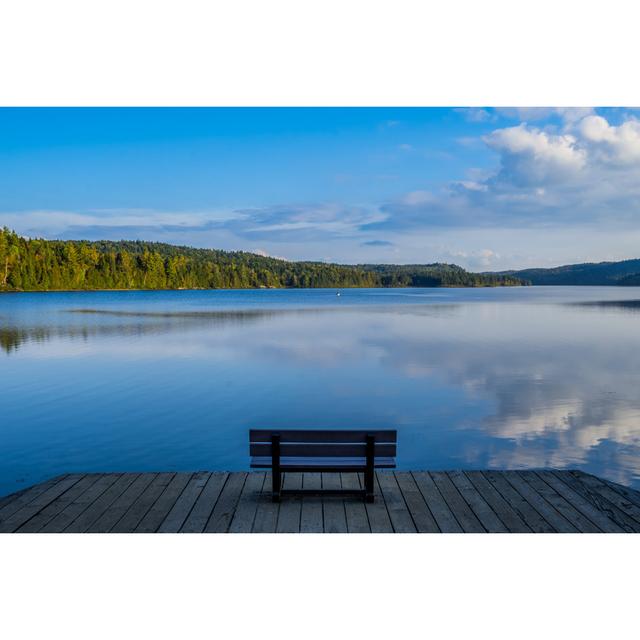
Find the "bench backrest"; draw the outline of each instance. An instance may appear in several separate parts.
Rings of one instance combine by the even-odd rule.
[[[280,435],[280,455],[284,457],[307,458],[305,457],[323,458],[342,457],[357,458],[366,456],[367,436],[373,436],[375,443],[375,457],[391,458],[396,456],[397,430],[305,430],[251,429],[250,434],[250,455],[255,457],[272,456],[272,435]]]

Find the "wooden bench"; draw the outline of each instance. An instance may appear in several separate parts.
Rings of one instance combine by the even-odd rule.
[[[272,472],[272,500],[278,503],[282,494],[360,495],[368,502],[374,502],[374,468],[395,468],[397,430],[277,430],[255,429],[250,431],[250,442],[251,468],[270,468]],[[364,472],[365,488],[361,490],[282,490],[282,471]]]

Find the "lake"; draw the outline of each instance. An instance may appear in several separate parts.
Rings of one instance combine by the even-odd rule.
[[[529,287],[484,289],[357,289],[337,290],[145,291],[0,294],[0,496],[67,471],[239,470],[248,468],[248,431],[249,427],[310,428],[397,428],[399,432],[399,469],[576,468],[640,488],[640,289],[617,287]]]

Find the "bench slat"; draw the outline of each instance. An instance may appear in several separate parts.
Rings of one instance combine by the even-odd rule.
[[[280,463],[282,469],[294,470],[314,470],[339,468],[342,470],[362,470],[366,465],[366,457],[361,457],[282,457]],[[375,456],[374,468],[395,468],[396,464],[396,457],[383,457]],[[256,456],[251,458],[251,468],[271,468],[271,464],[272,460],[270,456]]]
[[[377,443],[397,443],[397,430],[378,430],[374,429],[352,430],[298,430],[276,429],[250,429],[250,443],[270,443],[272,434],[280,434],[282,443],[364,443],[368,434],[374,434]]]
[[[280,448],[280,456],[286,457],[366,457],[366,444],[318,443],[281,443]],[[255,457],[266,456],[271,456],[272,450],[271,443],[250,443],[250,455]],[[396,454],[396,444],[375,444],[375,453],[376,457],[394,457]]]

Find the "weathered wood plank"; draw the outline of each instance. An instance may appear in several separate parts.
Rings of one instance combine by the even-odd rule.
[[[345,512],[347,524],[347,529],[349,533],[369,533],[371,532],[364,500],[361,496],[345,496],[344,501]],[[343,489],[354,490],[362,490],[358,473],[341,473],[341,483]]]
[[[610,487],[596,476],[579,471],[571,471],[568,473],[600,495],[636,522],[636,526],[635,530],[640,531],[640,508],[621,494]]]
[[[152,473],[142,473],[106,508],[106,510],[86,528],[86,532],[97,533],[104,533],[109,532],[114,525],[119,521],[134,502],[143,492],[156,476],[158,474]],[[69,529],[73,528],[73,522]]]
[[[565,472],[537,471],[536,475],[563,497],[577,510],[590,520],[598,525],[604,532],[617,532],[634,531],[627,528],[623,519],[620,524],[611,505],[602,500],[597,496],[591,497],[585,486]]]
[[[276,528],[280,504],[272,502],[271,488],[272,490],[272,477],[270,472],[266,473],[262,491],[258,498],[258,503],[256,511],[256,515],[252,531],[256,533],[274,533]]]
[[[211,472],[198,472],[193,474],[184,490],[177,499],[169,512],[158,528],[158,533],[177,533],[183,525],[198,498],[211,475]]]
[[[461,495],[449,477],[446,472],[430,472],[431,477],[453,514],[465,533],[484,533],[486,530]]]
[[[414,479],[410,472],[395,472],[395,477],[408,509],[411,515],[416,528],[419,533],[435,533],[439,532],[439,528]]]
[[[465,474],[460,471],[452,471],[447,474],[449,478],[486,531],[493,533],[504,533],[508,532],[506,525],[501,521],[491,507]]]
[[[198,497],[192,509],[180,530],[185,533],[199,533],[203,532],[219,498],[221,492],[226,482],[229,475],[227,472],[213,472],[210,476],[205,486]]]
[[[373,503],[365,503],[368,518],[372,533],[393,533],[393,528],[383,496],[381,492],[376,472],[374,476],[374,495],[375,499]],[[364,483],[363,478],[360,482]]]
[[[207,533],[226,533],[232,520],[234,511],[238,503],[248,473],[240,472],[230,474],[222,490],[207,524],[204,531]]]
[[[146,533],[151,533],[156,532],[193,476],[191,473],[176,473],[164,490],[139,523],[135,529],[135,532]]]
[[[198,531],[241,532],[434,532],[439,531],[544,532],[640,532],[640,493],[579,471],[451,471],[447,472],[375,472],[376,502],[369,504],[354,496],[284,496],[280,504],[271,502],[271,473],[224,472],[121,474],[78,474],[60,477],[22,491],[0,505],[4,517],[0,530],[24,532],[156,532]],[[363,485],[362,473],[299,473],[285,472],[284,489],[360,489]]]
[[[8,496],[4,497],[0,509],[0,524],[7,518],[62,480],[67,477],[67,473],[50,479],[39,484],[28,487]]]
[[[260,495],[265,481],[266,473],[249,473],[246,480],[243,488],[229,528],[229,533],[251,533],[254,522]]]
[[[441,532],[446,533],[461,533],[463,530],[459,523],[435,484],[428,472],[425,471],[421,472],[412,472],[412,475]]]
[[[64,533],[77,533],[87,531],[91,525],[95,523],[105,512],[128,488],[139,476],[139,474],[126,473],[121,475],[113,484],[64,529]]]
[[[92,504],[112,485],[117,481],[120,476],[119,474],[105,474],[98,476],[96,481],[85,491],[77,497],[63,510],[59,513],[41,529],[42,532],[53,533],[58,533],[63,531]]]
[[[534,471],[522,471],[518,475],[521,481],[526,482],[544,498],[562,515],[569,526],[569,531],[592,532],[600,532],[602,529],[598,527],[588,519],[551,486],[545,482]]]
[[[520,517],[530,527],[533,532],[540,533],[553,533],[557,531],[544,519],[540,513],[521,496],[503,476],[500,472],[492,471],[483,471],[482,473],[516,512]]]
[[[393,528],[395,533],[416,533],[417,529],[405,502],[393,472],[383,472],[377,474],[381,492],[386,505]]]
[[[531,529],[487,479],[478,471],[465,471],[464,473],[489,505],[504,524],[509,532],[514,533],[532,533]]]
[[[637,532],[638,528],[636,521],[627,514],[596,491],[576,477],[571,474],[566,472],[561,473],[555,472],[551,472],[558,478],[581,496],[597,510],[607,515],[610,520],[627,532]],[[546,473],[540,475],[546,479]]]
[[[0,522],[0,532],[11,532],[15,531],[21,526],[69,489],[83,477],[83,474],[71,474],[56,483]]]
[[[504,472],[504,476],[507,480],[524,499],[535,508],[538,513],[559,533],[574,533],[578,531],[577,527],[563,517],[562,513],[555,508],[554,503],[561,507],[560,500],[563,499],[553,491],[538,491],[534,484],[526,482],[519,472]],[[581,522],[587,531],[594,532],[599,531],[593,524],[586,520]],[[553,497],[556,495],[559,500]]]
[[[322,500],[321,496],[308,495],[303,497],[302,501],[300,529],[301,533],[323,533],[323,513]],[[303,489],[316,490],[320,490],[322,486],[321,481],[321,474],[318,472],[307,472],[303,474]]]
[[[98,481],[100,475],[96,474],[91,474],[85,476],[72,487],[60,496],[41,511],[16,530],[18,533],[25,533],[38,532],[91,486]]]
[[[344,501],[342,498],[334,496],[327,496],[322,498],[323,509],[324,533],[348,533]],[[331,490],[342,489],[340,473],[321,473],[322,488]]]
[[[300,523],[302,500],[301,496],[297,495],[283,495],[279,511],[276,528],[276,532],[281,533],[298,533],[300,530]],[[294,490],[298,490],[302,489],[303,476],[301,472],[287,472],[283,474],[282,483],[282,489]]]
[[[109,530],[114,533],[132,533],[171,481],[175,474],[168,472],[158,473],[158,474],[123,515],[119,521]]]
[[[599,478],[599,479],[628,500],[632,502],[637,506],[640,507],[640,492],[638,491],[622,485],[608,480],[604,478]]]
[[[453,514],[465,533],[484,533],[485,529],[455,486],[445,471],[430,471],[429,474]]]

